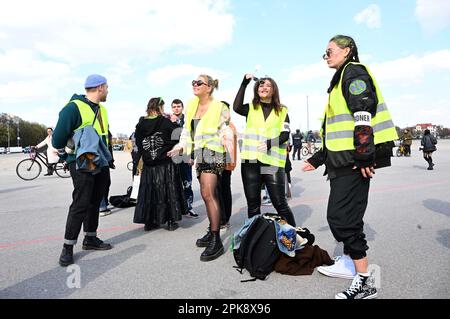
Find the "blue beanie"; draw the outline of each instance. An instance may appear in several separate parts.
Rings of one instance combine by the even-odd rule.
[[[87,77],[85,83],[85,89],[94,88],[98,87],[104,84],[107,84],[107,82],[106,78],[100,75],[96,74],[92,74]]]

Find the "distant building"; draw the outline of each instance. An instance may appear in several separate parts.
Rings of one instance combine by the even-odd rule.
[[[431,134],[436,136],[438,131],[440,128],[439,126],[431,124],[432,123],[428,123],[424,124],[417,124],[415,128],[416,132],[416,134],[420,135],[424,135],[423,134],[426,129],[430,130],[430,132]]]

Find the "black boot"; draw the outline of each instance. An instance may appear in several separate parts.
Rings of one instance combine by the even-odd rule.
[[[202,238],[198,239],[197,238],[196,245],[198,247],[207,247],[209,243],[212,239],[212,234],[209,226],[207,232]]]
[[[219,231],[212,231],[212,238],[208,245],[202,254],[201,253],[200,260],[203,261],[211,261],[217,258],[224,253],[224,248],[221,240]]]
[[[85,250],[108,250],[112,248],[111,244],[105,243],[97,237],[95,236],[86,236],[84,240],[83,239],[83,244],[82,249]]]
[[[432,160],[430,157],[426,157],[425,160],[428,162],[429,166],[427,169],[428,170],[433,170],[434,163],[433,165]]]
[[[168,221],[168,226],[167,230],[172,231],[176,230],[179,227],[178,223],[177,223],[172,219]]]
[[[144,231],[149,231],[159,228],[159,225],[152,223],[148,223],[150,224],[145,224],[144,229]]]
[[[64,244],[62,252],[59,259],[59,264],[64,267],[66,267],[74,263],[73,256],[73,245],[70,245]]]

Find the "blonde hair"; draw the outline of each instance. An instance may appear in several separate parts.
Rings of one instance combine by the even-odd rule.
[[[208,86],[212,87],[212,89],[210,93],[210,97],[212,95],[215,89],[219,89],[219,80],[217,79],[214,80],[211,76],[204,74],[202,74],[198,76],[201,77],[207,80],[207,82]]]

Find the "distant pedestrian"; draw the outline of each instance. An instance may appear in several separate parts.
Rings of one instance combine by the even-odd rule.
[[[47,146],[46,154],[47,156],[47,162],[48,166],[47,169],[47,173],[43,176],[48,176],[53,175],[54,167],[59,160],[58,151],[53,147],[52,143],[52,139],[53,129],[49,127],[48,129],[47,127],[47,136],[42,142],[35,146],[37,149]]]
[[[426,129],[424,133],[424,135],[421,141],[424,159],[426,160],[429,165],[427,169],[428,170],[433,170],[435,165],[433,162],[432,156],[433,152],[437,149],[436,147],[437,141],[435,137],[430,133],[430,130]]]
[[[300,131],[300,129],[296,129],[296,133],[294,134],[292,134],[292,143],[293,149],[292,160],[295,160],[296,154],[299,161],[301,158],[301,152],[303,135]]]
[[[409,129],[405,129],[402,134],[401,139],[403,142],[403,143],[405,150],[405,156],[411,156],[411,148],[413,136]]]

